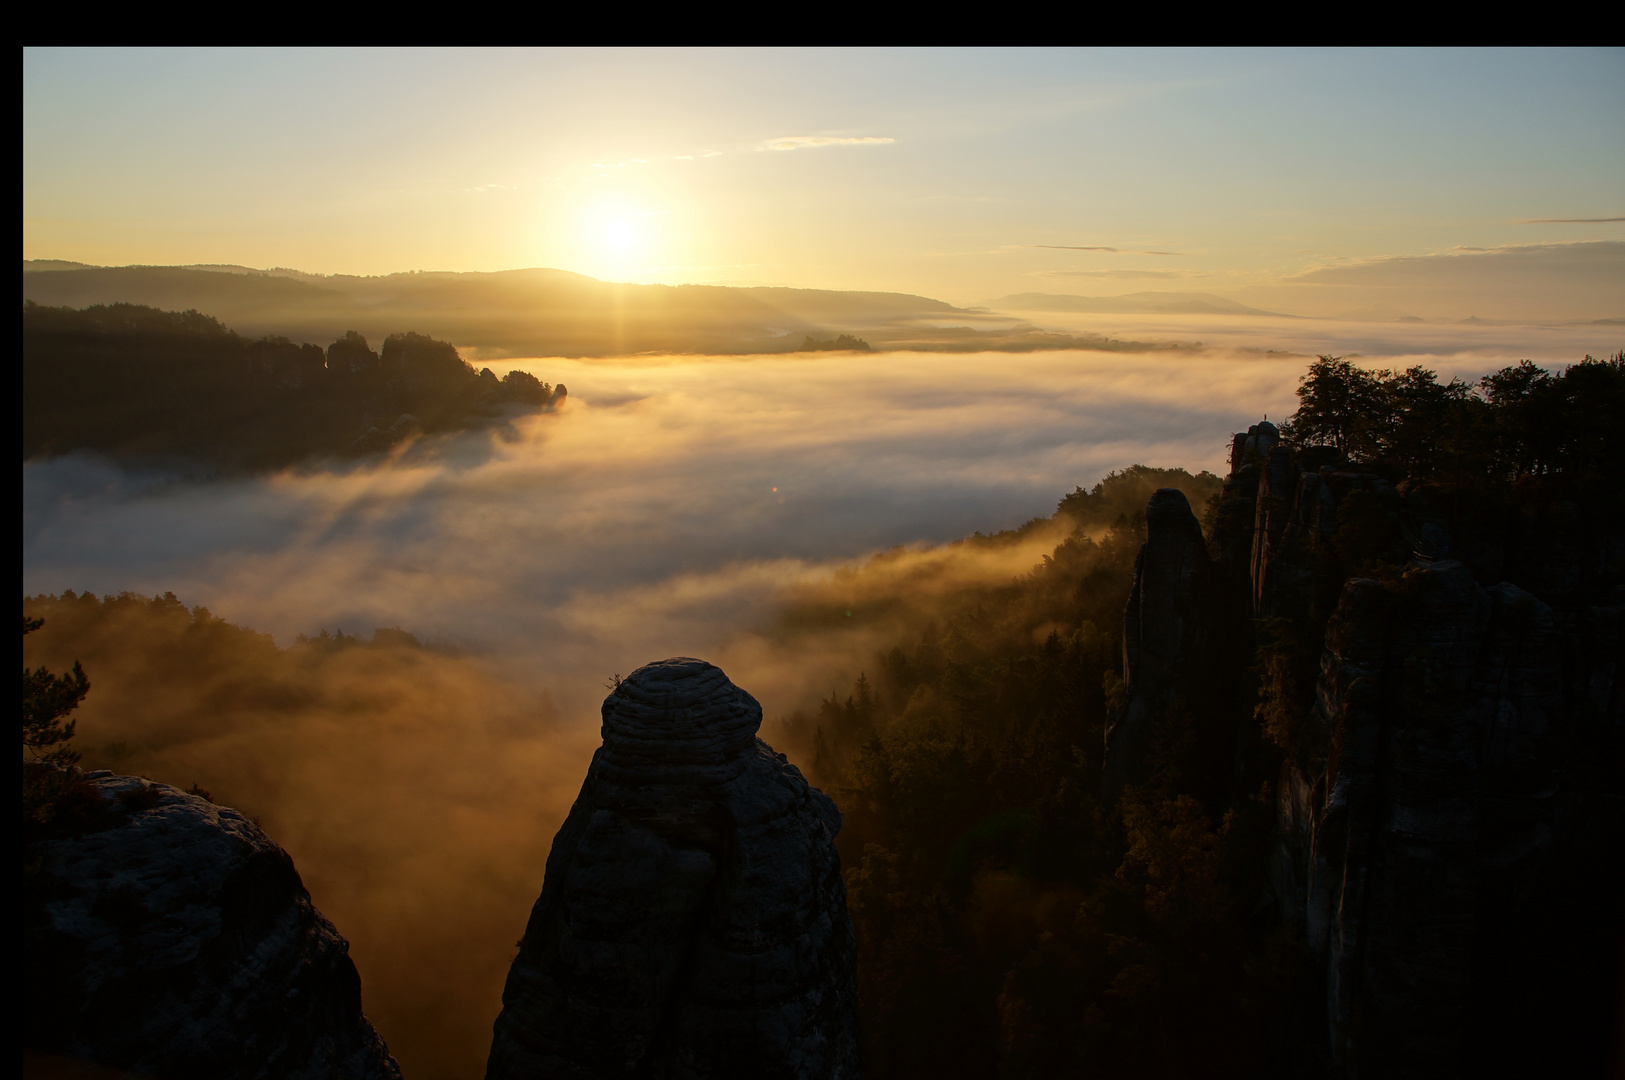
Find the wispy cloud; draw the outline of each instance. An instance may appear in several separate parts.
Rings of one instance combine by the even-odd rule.
[[[1105,278],[1126,279],[1150,279],[1195,277],[1212,276],[1191,271],[1175,270],[1149,270],[1115,269],[1117,270],[1065,271],[1047,271],[1042,276],[1053,277]]]
[[[759,148],[763,150],[784,151],[831,146],[866,145],[880,145],[896,143],[893,137],[859,136],[828,136],[804,135],[802,136],[788,136],[770,139],[762,143]]]
[[[1620,223],[1625,222],[1625,216],[1618,217],[1582,218],[1554,219],[1550,218],[1542,219],[1524,219],[1517,222],[1519,224],[1535,224],[1558,223],[1566,224],[1575,223]]]
[[[1035,244],[1028,247],[1039,249],[1081,251],[1168,256],[1183,256],[1189,253],[1156,250],[1128,249],[1106,246],[1090,246]]]

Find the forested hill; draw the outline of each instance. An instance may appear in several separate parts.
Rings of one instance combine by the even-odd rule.
[[[25,300],[23,310],[23,458],[87,449],[123,456],[183,456],[228,469],[278,468],[312,456],[357,454],[379,450],[419,433],[464,429],[491,421],[509,405],[550,408],[567,393],[516,370],[500,380],[488,369],[474,370],[450,344],[414,333],[393,334],[377,352],[353,330],[325,349],[276,337],[247,340],[206,315],[121,304],[75,309],[44,307]]]
[[[677,286],[604,281],[565,271],[537,268],[486,273],[412,272],[369,277],[307,274],[290,270],[259,271],[237,266],[150,266],[94,267],[40,260],[24,262],[22,299],[55,306],[132,303],[174,310],[205,310],[247,335],[285,335],[298,340],[326,341],[352,328],[376,338],[405,325],[495,356],[617,356],[649,351],[730,355],[800,351],[808,335],[824,341],[844,334],[862,338],[876,349],[946,352],[1080,348],[1140,351],[1151,346],[1100,337],[1044,331],[1002,315],[959,308],[926,297],[909,294],[767,287]]]

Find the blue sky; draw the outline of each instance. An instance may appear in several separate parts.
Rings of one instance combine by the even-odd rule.
[[[24,50],[24,256],[114,264],[226,262],[350,273],[554,266],[624,280],[896,289],[965,302],[1022,291],[1108,295],[1145,289],[1214,292],[1256,303],[1309,302],[1304,275],[1401,256],[1441,256],[1446,278],[1472,249],[1625,241],[1625,50],[663,50]],[[1600,304],[1625,290],[1617,255],[1604,266]]]

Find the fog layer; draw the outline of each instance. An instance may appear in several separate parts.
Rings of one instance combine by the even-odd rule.
[[[24,465],[25,592],[166,590],[283,640],[322,627],[403,626],[425,637],[511,657],[526,679],[551,686],[562,706],[591,712],[602,677],[660,656],[714,649],[722,635],[749,624],[772,591],[817,565],[900,544],[944,541],[1049,514],[1062,494],[1131,462],[1221,468],[1229,432],[1263,414],[1288,413],[1300,363],[1056,352],[1021,355],[847,355],[719,360],[648,358],[618,363],[535,362],[530,369],[572,389],[562,413],[518,418],[507,431],[418,444],[395,458],[337,472],[284,473],[264,480],[199,483],[77,456]]]

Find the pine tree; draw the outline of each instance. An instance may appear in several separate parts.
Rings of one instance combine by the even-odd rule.
[[[76,660],[71,671],[63,675],[53,675],[45,666],[23,671],[22,715],[22,743],[33,759],[58,765],[71,765],[79,759],[79,754],[65,745],[74,735],[76,721],[63,719],[76,709],[88,693],[90,683]],[[23,617],[23,632],[25,636],[43,625],[43,619]]]

